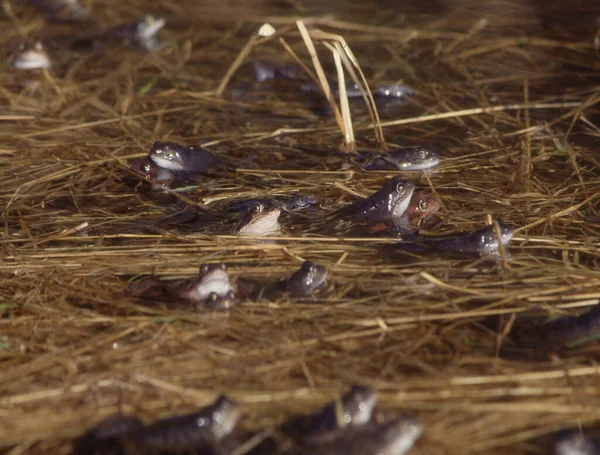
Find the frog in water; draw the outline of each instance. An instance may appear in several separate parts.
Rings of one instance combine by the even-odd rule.
[[[143,158],[132,162],[130,169],[135,173],[144,178],[152,183],[152,188],[156,190],[168,188],[177,180],[177,173],[171,170],[165,169],[157,165],[151,160],[148,158]]]
[[[371,90],[372,95],[375,101],[383,102],[391,100],[396,101],[406,98],[415,94],[415,91],[411,88],[404,85],[392,84],[390,85],[383,85]],[[357,83],[351,82],[346,84],[346,96],[350,99],[363,99],[363,94]],[[334,85],[336,98],[339,97],[339,89],[338,91],[335,83]]]
[[[15,54],[11,60],[11,64],[14,68],[22,70],[37,70],[48,69],[52,67],[52,62],[49,56],[44,49],[43,45],[39,41],[32,46],[22,45],[20,50]]]
[[[327,277],[328,272],[326,267],[314,264],[308,260],[303,263],[301,267],[289,277],[281,280],[277,285],[277,289],[295,296],[310,296],[318,288],[324,284]]]
[[[365,220],[370,222],[374,222],[395,219],[399,219],[404,213],[408,207],[415,188],[415,184],[403,180],[398,176],[394,177],[379,190],[367,198],[349,205],[342,209],[342,214],[347,214],[355,220]]]
[[[128,46],[139,47],[150,51],[157,50],[162,46],[157,33],[165,26],[165,20],[151,15],[145,15],[142,20],[136,23],[116,26],[102,32],[93,34],[76,40],[72,43],[72,50],[79,51],[94,50],[113,43],[122,44]]]
[[[543,323],[537,319],[517,318],[511,330],[511,337],[515,342],[517,349],[537,349],[539,354],[557,350],[562,352],[562,348],[574,348],[587,343],[597,343],[600,338],[600,305],[597,304],[589,310],[577,316],[573,315],[567,315]],[[511,348],[504,349],[509,353]]]
[[[213,154],[203,148],[195,147],[187,147],[172,143],[166,143],[158,141],[154,144],[148,156],[144,158],[134,161],[131,166],[131,170],[142,177],[153,183],[153,189],[167,188],[190,179],[197,175],[205,172],[219,161]]]
[[[497,235],[494,228],[495,224],[490,225],[472,232],[461,233],[449,236],[433,237],[424,237],[418,236],[415,242],[402,243],[396,244],[400,248],[411,250],[417,252],[425,252],[432,251],[463,254],[470,255],[498,255],[500,246]],[[502,220],[498,219],[497,222],[500,229],[500,237],[501,243],[504,247],[510,240],[514,233],[514,228],[505,224]]]
[[[310,449],[301,452],[301,455],[363,455],[367,454],[380,455],[403,455],[411,448],[422,433],[422,427],[420,423],[408,417],[401,416],[379,423],[371,423],[358,427],[346,428],[336,439],[317,445],[311,445]]]
[[[343,395],[340,399],[330,403],[318,411],[312,414],[294,417],[284,424],[282,428],[283,432],[306,443],[316,443],[330,440],[335,438],[341,430],[364,425],[371,419],[371,415],[376,402],[376,394],[374,390],[368,387],[354,385],[349,392]]]
[[[589,341],[597,342],[600,337],[600,303],[578,316],[565,316],[545,323],[542,327],[544,332],[549,339],[553,339],[558,343],[565,346],[574,346]]]
[[[120,414],[116,414],[108,417],[101,421],[79,438],[74,441],[74,455],[87,455],[91,454],[98,455],[122,455],[122,437],[131,432],[142,427],[143,423],[140,419],[134,416],[128,416]]]
[[[555,455],[600,455],[600,440],[597,436],[593,437],[584,434],[579,430],[561,430],[558,435],[555,445]]]
[[[29,0],[29,4],[36,8],[44,14],[48,20],[55,22],[76,21],[86,20],[88,16],[88,10],[83,6],[81,4],[79,0]]]
[[[226,265],[221,263],[219,264],[203,264],[200,268],[198,276],[190,280],[175,284],[170,286],[169,293],[176,295],[182,298],[198,304],[210,304],[213,306],[218,303],[219,299],[229,297],[234,290],[230,280]]]
[[[256,60],[252,62],[252,66],[255,78],[257,82],[261,83],[275,79],[292,80],[304,80],[307,76],[305,72],[298,65],[292,64],[285,64],[269,61],[260,61]]]
[[[203,264],[200,268],[198,275],[194,278],[167,282],[158,279],[154,279],[133,283],[130,287],[131,294],[161,300],[166,300],[177,305],[177,301],[191,302],[196,305],[198,309],[206,308],[211,309],[229,309],[237,304],[235,289],[231,281],[225,264]]]
[[[234,231],[234,235],[260,237],[278,235],[281,231],[281,226],[279,222],[279,218],[281,214],[281,209],[277,207],[270,207],[261,203],[258,203],[251,206],[247,211]]]
[[[156,141],[153,146],[149,154],[149,158],[159,167],[175,172],[179,172],[202,173],[217,163],[216,157],[206,149],[199,147],[189,147],[183,146],[173,143]]]
[[[406,220],[406,224],[417,229],[419,227],[436,213],[440,210],[440,201],[433,196],[427,194],[424,192],[419,192],[414,194],[410,204],[403,216],[400,218]]]
[[[151,424],[132,431],[125,436],[125,454],[152,453],[159,453],[166,451],[177,453],[218,453],[219,442],[233,431],[241,416],[241,410],[240,405],[222,394],[215,402],[193,413],[163,419]]]
[[[454,252],[466,254],[478,254],[482,255],[489,254],[497,254],[499,250],[499,246],[498,237],[495,231],[494,224],[472,232],[435,240],[434,242],[436,249],[448,252]],[[510,240],[514,233],[514,229],[510,226],[506,225],[502,220],[497,220],[500,230],[500,238],[502,245],[506,245]]]
[[[283,211],[292,212],[300,211],[318,204],[318,200],[315,196],[298,194],[292,194],[290,195],[280,195],[269,197],[256,198],[232,203],[227,206],[227,210],[235,212],[242,211],[246,211],[253,206],[257,204],[268,206],[280,207]]]
[[[382,99],[391,99],[395,100],[402,99],[406,98],[406,97],[415,95],[415,92],[412,88],[405,85],[397,84],[390,84],[377,87],[373,92],[373,96]]]
[[[134,24],[127,24],[115,27],[109,30],[102,35],[108,39],[116,39],[121,40],[127,44],[141,47],[147,50],[157,50],[160,46],[160,42],[158,36],[158,32],[165,26],[165,20],[162,18],[158,18],[152,15],[145,15],[142,20]]]
[[[189,453],[220,454],[220,441],[232,433],[241,415],[240,405],[222,394],[211,404],[193,413],[163,419],[146,426],[136,417],[118,415],[110,417],[102,421],[74,443],[74,455],[145,455],[159,453]]]
[[[404,147],[392,150],[386,153],[378,154],[369,154],[365,153],[359,154],[359,160],[368,159],[361,167],[366,170],[389,170],[414,171],[427,170],[440,164],[440,160],[439,153],[430,147],[424,146],[418,146],[414,147]]]
[[[407,86],[398,84],[390,84],[388,85],[383,85],[371,90],[371,93],[375,101],[381,103],[388,101],[394,101],[403,100],[410,96],[415,95],[415,91],[411,88]],[[354,82],[347,82],[345,86],[346,97],[350,100],[364,100],[363,93],[358,85]],[[303,84],[300,88],[301,92],[306,93],[320,93],[322,89],[313,82]],[[335,98],[339,98],[340,92],[338,82],[332,79],[329,84]],[[279,73],[270,72],[271,77],[277,77]]]
[[[367,229],[369,233],[377,233],[378,235],[399,236],[412,233],[436,213],[440,207],[440,202],[434,197],[423,192],[414,193],[408,206],[404,214],[397,220],[392,220],[380,222],[370,225]]]

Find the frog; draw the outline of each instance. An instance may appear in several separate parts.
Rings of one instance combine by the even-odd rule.
[[[42,12],[49,21],[56,22],[66,22],[87,20],[89,14],[88,10],[83,6],[79,0],[29,0],[29,4]]]
[[[178,453],[190,453],[187,451],[204,451],[199,453],[218,453],[219,442],[232,433],[241,416],[241,408],[239,404],[222,394],[211,404],[193,413],[175,416],[159,420],[153,423],[134,430],[125,435],[124,442],[126,454],[143,453],[159,453],[163,451],[168,451]]]
[[[357,427],[345,428],[335,439],[319,444],[311,445],[309,449],[300,452],[303,455],[363,455],[367,454],[380,455],[403,455],[411,448],[422,433],[422,425],[416,420],[406,416],[399,416],[382,422],[373,422]]]
[[[165,418],[147,425],[135,416],[117,414],[104,419],[74,442],[74,455],[150,455],[172,453],[201,453],[207,455],[215,455],[225,453],[222,449],[222,442],[232,434],[241,416],[240,404],[221,394],[214,402],[192,413]]]
[[[568,430],[564,429],[559,431],[555,444],[555,449],[554,453],[557,455],[600,455],[600,440],[597,436],[593,437],[582,433],[580,429],[574,430]]]
[[[377,399],[375,391],[369,387],[358,385],[353,385],[350,390],[338,400],[334,401],[312,414],[297,416],[292,418],[282,426],[282,431],[289,436],[304,443],[316,443],[335,439],[341,431],[350,427],[364,426],[370,419]]]
[[[388,170],[411,171],[421,171],[428,170],[440,164],[440,158],[439,154],[433,147],[423,146],[413,146],[411,147],[400,147],[381,154],[364,152],[360,153],[358,157],[359,161],[363,161],[362,169],[369,171]]]
[[[121,414],[114,414],[102,420],[80,437],[75,440],[73,446],[73,451],[75,455],[123,455],[122,442],[122,438],[129,433],[142,427],[143,423],[138,417]]]
[[[164,19],[148,14],[143,17],[139,22],[119,25],[97,33],[93,33],[73,41],[71,45],[71,50],[76,51],[93,51],[112,44],[120,44],[144,49],[150,51],[159,50],[162,46],[157,33],[163,28],[166,23]]]
[[[435,197],[424,192],[420,192],[414,193],[406,210],[402,216],[398,219],[375,223],[368,226],[367,231],[368,233],[393,237],[401,237],[407,234],[412,234],[417,230],[439,210],[440,206],[440,202]]]
[[[210,152],[202,147],[184,146],[175,143],[156,141],[153,145],[149,154],[150,160],[162,169],[166,169],[175,172],[179,172],[202,173],[218,162],[217,158]]]
[[[499,246],[498,237],[495,231],[494,224],[490,225],[471,232],[458,234],[453,236],[432,240],[432,244],[437,250],[447,252],[453,252],[467,254],[475,254],[484,255],[497,254],[499,251]],[[514,228],[505,224],[501,219],[497,220],[500,230],[500,240],[502,245],[506,245],[511,239],[514,234]]]
[[[22,44],[19,51],[13,56],[10,63],[15,68],[21,70],[40,70],[52,68],[52,61],[41,42],[36,42],[35,44],[31,45]]]
[[[162,168],[146,157],[132,162],[130,169],[136,174],[151,182],[153,190],[157,190],[171,187],[172,184],[177,181],[177,173],[171,170]]]
[[[402,180],[399,176],[395,176],[389,181],[379,190],[367,198],[349,205],[342,209],[341,214],[345,214],[354,220],[374,222],[395,219],[399,219],[404,213],[408,207],[413,193],[415,189],[415,185],[410,182]]]
[[[487,226],[473,231],[460,233],[447,236],[419,236],[409,242],[401,242],[396,245],[398,248],[420,253],[429,252],[438,252],[464,255],[487,256],[491,257],[500,255],[500,245],[506,246],[514,234],[514,228],[504,223],[501,219],[496,219],[497,223],[500,229],[500,243],[494,227],[496,223]]]
[[[234,230],[234,235],[260,237],[278,235],[281,231],[281,226],[279,222],[279,218],[281,214],[281,208],[267,205],[260,203],[256,203],[249,208],[244,215],[237,226]]]
[[[317,197],[310,195],[297,194],[270,196],[250,199],[232,203],[227,206],[227,210],[234,212],[246,211],[251,207],[257,204],[262,204],[266,206],[273,206],[281,208],[281,210],[288,212],[297,212],[317,205],[318,201]]]
[[[229,291],[224,295],[220,295],[214,292],[211,293],[201,305],[209,309],[216,310],[228,310],[238,305],[239,301],[237,295],[234,291]]]
[[[297,271],[287,278],[283,279],[278,282],[276,287],[283,292],[288,293],[294,296],[309,296],[313,294],[313,292],[324,284],[328,274],[327,268],[323,266],[315,264],[307,260],[301,266]]]
[[[148,14],[138,22],[133,24],[126,24],[115,27],[105,32],[101,38],[105,38],[109,40],[120,40],[127,44],[138,46],[147,50],[155,50],[159,49],[161,45],[158,36],[158,32],[163,28],[166,23],[164,19]]]
[[[221,263],[216,264],[205,264],[201,265],[197,276],[193,278],[168,281],[164,281],[157,278],[141,281],[130,284],[129,289],[133,295],[146,298],[166,301],[172,306],[177,307],[188,304],[195,305],[196,309],[230,309],[238,304],[235,286],[231,283],[226,264]]]

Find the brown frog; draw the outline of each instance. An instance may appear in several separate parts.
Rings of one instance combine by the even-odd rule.
[[[372,224],[367,229],[369,233],[377,233],[385,235],[397,236],[407,232],[409,233],[421,227],[421,225],[434,215],[440,209],[440,202],[434,197],[423,192],[414,193],[406,210],[402,216],[396,220],[389,220]]]
[[[406,211],[401,218],[401,220],[405,220],[407,225],[411,227],[417,228],[439,211],[440,207],[440,202],[435,197],[424,192],[419,192],[414,194]]]

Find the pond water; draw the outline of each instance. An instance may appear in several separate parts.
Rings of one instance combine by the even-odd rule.
[[[600,189],[598,147],[600,143],[600,6],[595,2],[440,1],[414,2],[204,1],[144,2],[101,0],[85,2],[90,15],[82,20],[53,22],[28,2],[4,1],[0,38],[3,59],[0,77],[0,157],[3,255],[0,261],[0,385],[0,445],[11,453],[69,453],[71,441],[105,416],[118,412],[139,416],[145,423],[194,410],[224,392],[242,405],[239,438],[274,429],[293,414],[312,411],[359,383],[377,390],[379,411],[407,414],[421,422],[423,433],[410,453],[548,453],[559,429],[594,426],[598,419],[598,346],[592,339],[573,347],[559,343],[532,350],[526,331],[556,317],[581,314],[596,306],[600,297]],[[390,85],[410,88],[412,93],[399,99],[377,98],[384,147],[362,98],[349,101],[357,152],[380,153],[400,147],[425,147],[440,153],[440,164],[427,171],[365,170],[347,142],[322,92],[294,60],[286,46],[313,72],[314,68],[296,23],[301,18],[312,35],[328,81],[338,84],[332,52],[317,37],[317,29],[344,37],[372,89]],[[343,212],[343,208],[374,193],[397,175],[415,192],[439,202],[439,211],[398,239]],[[202,310],[171,296],[165,301],[131,295],[129,283],[153,277],[164,280],[193,278],[201,264],[224,262],[238,290],[239,305],[229,312]],[[167,187],[155,188],[130,169],[134,161],[147,158],[156,140],[205,148],[222,161],[217,166]],[[243,214],[231,205],[258,197],[263,201],[298,194],[314,198],[316,206],[280,214],[281,232],[271,239],[242,239],[233,234]],[[479,230],[499,218],[515,232],[500,253],[492,256],[420,247],[431,239]],[[265,299],[260,292],[298,269],[306,259],[328,268],[327,284],[311,297],[280,294]],[[23,45],[41,42],[53,65],[43,71],[11,67]],[[224,76],[263,23],[270,23],[285,39],[259,40],[225,85]],[[165,23],[156,42],[136,39],[134,25],[147,14]],[[275,78],[257,81],[254,70],[256,62],[279,67]]]

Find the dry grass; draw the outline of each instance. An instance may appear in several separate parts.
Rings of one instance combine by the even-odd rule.
[[[0,159],[3,254],[0,263],[0,443],[9,453],[69,453],[69,441],[105,415],[121,410],[136,413],[147,420],[190,410],[224,391],[244,404],[246,428],[271,428],[292,412],[311,410],[357,381],[377,387],[383,407],[406,410],[424,423],[425,432],[414,453],[548,453],[553,433],[559,428],[583,426],[600,421],[599,349],[596,344],[546,359],[502,358],[497,353],[504,336],[498,322],[531,310],[542,316],[578,312],[600,300],[599,62],[592,29],[543,32],[534,16],[516,29],[490,14],[487,25],[474,10],[457,18],[448,13],[392,15],[383,8],[366,24],[366,5],[331,18],[317,7],[265,6],[263,2],[162,2],[152,1],[147,10],[167,16],[167,48],[155,54],[119,49],[84,54],[75,60],[66,54],[33,92],[22,88],[23,75],[8,70],[0,72]],[[250,77],[238,72],[221,98],[214,91],[249,36],[266,20],[280,27],[292,26],[300,15],[308,25],[345,36],[372,85],[401,81],[419,92],[407,106],[380,113],[388,144],[431,144],[443,147],[443,164],[430,175],[405,174],[421,188],[431,188],[443,203],[438,221],[428,226],[426,234],[449,233],[483,226],[488,213],[520,228],[509,246],[508,269],[481,259],[422,256],[381,248],[390,241],[323,235],[330,211],[377,189],[390,173],[340,170],[339,133],[334,119],[319,117],[304,105],[293,89],[271,86],[253,87],[242,100],[233,95]],[[273,243],[249,243],[225,234],[233,222],[224,215],[196,229],[148,229],[147,222],[174,211],[174,195],[152,193],[127,171],[132,158],[145,155],[156,139],[206,145],[239,165],[238,172],[216,171],[180,197],[219,209],[226,199],[295,192],[327,196],[326,209],[310,218],[283,216],[286,234]],[[169,310],[126,296],[127,281],[136,275],[192,276],[201,262],[226,262],[234,276],[267,282],[288,274],[306,258],[329,267],[329,293],[315,302],[248,302],[228,315]],[[32,38],[48,30],[36,12],[13,6],[18,23],[3,18],[0,44],[7,47],[24,33]],[[136,1],[91,1],[104,25],[141,16]],[[367,110],[352,106],[358,148],[377,148]],[[291,60],[276,42],[256,48],[251,58]],[[306,64],[310,60],[298,35],[286,41]],[[243,159],[250,153],[256,155],[256,170]]]

